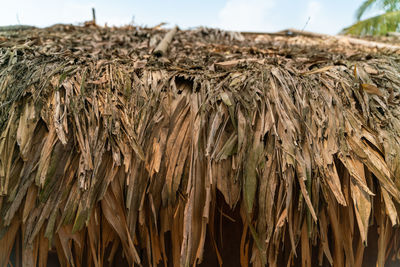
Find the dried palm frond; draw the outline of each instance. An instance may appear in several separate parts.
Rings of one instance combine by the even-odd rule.
[[[56,253],[61,266],[115,266],[123,258],[129,265],[158,266],[156,265],[190,266],[209,260],[204,251],[214,251],[220,265],[235,256],[223,254],[227,246],[234,245],[240,252],[236,260],[243,266],[264,266],[332,264],[336,266],[362,266],[365,252],[369,249],[368,239],[377,233],[377,254],[371,254],[379,267],[399,254],[398,210],[400,199],[400,118],[399,105],[400,83],[398,54],[371,46],[353,45],[342,39],[314,36],[244,35],[205,28],[177,32],[169,46],[166,57],[157,58],[151,53],[166,31],[131,27],[119,28],[79,27],[58,25],[51,28],[27,30],[20,34],[6,33],[0,47],[0,265],[5,267],[14,255],[20,255],[22,266],[46,266],[49,250]],[[222,216],[240,227],[239,242],[230,245],[223,231]]]

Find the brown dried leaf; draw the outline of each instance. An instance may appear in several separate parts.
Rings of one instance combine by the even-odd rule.
[[[378,87],[374,86],[376,85],[362,83],[361,86],[363,90],[369,94],[377,95],[382,97],[384,96]]]

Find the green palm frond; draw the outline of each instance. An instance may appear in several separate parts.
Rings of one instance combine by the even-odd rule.
[[[383,0],[382,2],[382,6],[381,6],[386,12],[390,12],[398,10],[400,10],[400,1],[398,0]]]
[[[342,34],[363,35],[383,35],[389,32],[394,32],[399,30],[400,26],[400,11],[387,12],[387,13],[370,18],[360,21],[359,21],[351,26],[342,30]]]
[[[372,8],[373,5],[376,4],[377,0],[365,0],[362,4],[357,10],[356,13],[356,17],[357,21],[359,21],[366,11]]]

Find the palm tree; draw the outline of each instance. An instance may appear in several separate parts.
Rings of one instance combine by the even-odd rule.
[[[356,13],[356,23],[342,30],[342,33],[348,34],[359,35],[383,35],[389,32],[394,32],[400,30],[400,0],[365,0],[361,6],[358,9]],[[369,11],[373,9],[384,10],[384,13],[379,15],[375,16],[362,20],[360,19]]]

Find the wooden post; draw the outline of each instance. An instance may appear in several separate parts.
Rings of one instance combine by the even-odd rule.
[[[96,25],[96,21],[95,8],[92,8],[92,19],[93,25]]]
[[[178,31],[178,27],[176,25],[174,28],[169,31],[157,46],[153,52],[154,55],[158,57],[164,56],[166,54],[168,47],[177,31]]]

